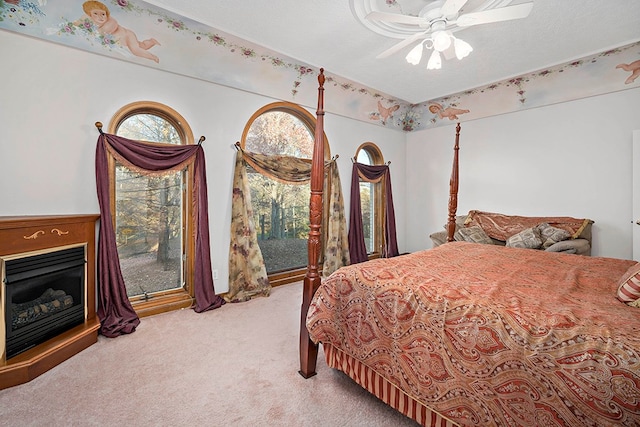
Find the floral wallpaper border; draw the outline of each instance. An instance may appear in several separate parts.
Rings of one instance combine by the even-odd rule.
[[[0,28],[80,49],[124,60],[303,105],[315,110],[317,93],[317,68],[142,1],[115,0],[95,1],[0,0]],[[609,51],[478,88],[413,105],[326,71],[325,111],[407,132],[449,124],[453,121],[466,121],[640,86],[636,78],[640,72],[640,41]]]

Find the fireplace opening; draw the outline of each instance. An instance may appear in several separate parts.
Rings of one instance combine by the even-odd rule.
[[[5,260],[4,276],[5,298],[4,311],[5,315],[6,359],[11,358],[55,336],[84,322],[85,316],[85,266],[86,262],[85,245],[34,255]]]

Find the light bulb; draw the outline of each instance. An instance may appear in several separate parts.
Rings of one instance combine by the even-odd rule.
[[[430,57],[427,65],[427,69],[440,69],[441,67],[441,59],[439,51],[435,50],[434,50]]]
[[[434,49],[441,52],[447,49],[451,44],[451,36],[444,31],[435,31],[432,35],[433,45]]]
[[[408,62],[413,65],[418,65],[421,60],[422,55],[423,51],[423,47],[422,43],[420,43],[414,47],[407,55],[406,58],[407,62]]]
[[[456,56],[458,60],[460,60],[464,58],[470,54],[473,50],[473,48],[466,42],[460,39],[456,38],[454,38],[454,47]]]

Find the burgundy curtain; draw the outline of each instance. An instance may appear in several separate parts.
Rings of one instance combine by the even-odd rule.
[[[215,293],[212,275],[209,238],[206,170],[204,152],[200,145],[153,145],[127,139],[119,136],[102,133],[98,139],[96,150],[96,183],[101,216],[98,249],[97,271],[98,279],[98,316],[101,322],[100,332],[105,336],[114,337],[134,331],[140,321],[128,299],[119,261],[110,204],[108,164],[107,151],[121,162],[140,172],[158,172],[172,170],[181,170],[193,160],[195,176],[194,197],[196,213],[195,254],[195,302],[194,311],[201,312],[219,307],[226,302]]]
[[[362,262],[368,259],[366,247],[364,239],[360,194],[360,185],[359,174],[368,180],[375,181],[381,178],[385,185],[386,200],[385,207],[385,223],[383,252],[382,256],[386,258],[399,255],[397,244],[394,208],[392,194],[390,173],[388,165],[365,165],[354,161],[352,171],[350,214],[350,223],[348,235],[350,259],[351,264]]]

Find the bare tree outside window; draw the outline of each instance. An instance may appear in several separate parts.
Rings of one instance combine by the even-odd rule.
[[[184,172],[170,172],[159,175],[146,175],[140,174],[124,165],[116,162],[115,181],[115,221],[118,250],[122,271],[128,296],[148,299],[154,293],[182,287],[184,283],[182,266],[183,242],[183,206]],[[182,144],[181,138],[173,125],[162,117],[150,114],[136,114],[123,121],[118,127],[117,134],[128,139],[169,144]]]
[[[374,183],[360,179],[359,184],[361,207],[363,226],[363,231],[366,249],[368,254],[374,253],[374,241],[375,219],[374,198],[372,195],[374,188]],[[366,165],[372,165],[374,164],[369,154],[366,149],[358,150],[357,158],[357,162]]]
[[[384,225],[384,212],[385,204],[382,183],[369,181],[360,177],[359,184],[364,239],[367,252],[370,258],[379,256],[382,252]],[[356,153],[356,160],[358,163],[372,166],[376,165],[380,165],[384,163],[384,159],[380,150],[373,142],[366,142],[359,147]]]
[[[309,201],[310,187],[308,183],[301,185],[287,184],[262,175],[249,166],[247,170],[251,191],[251,197],[259,245],[269,274],[304,267],[307,263],[307,242],[309,230]],[[314,140],[313,133],[302,121],[292,114],[281,111],[270,111],[260,115],[253,121],[245,138],[245,147],[247,151],[271,155],[283,155],[308,159],[312,157]]]

